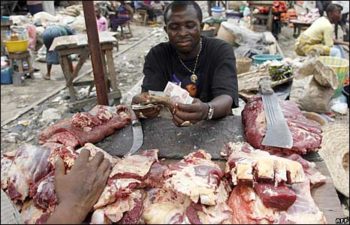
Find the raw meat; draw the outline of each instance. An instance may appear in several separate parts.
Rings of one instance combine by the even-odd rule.
[[[139,155],[130,155],[119,161],[113,168],[106,186],[98,201],[94,206],[95,210],[109,204],[115,202],[118,197],[125,197],[129,195],[135,188],[142,186],[142,182],[146,179],[149,172],[151,168],[152,164],[159,160],[157,154],[158,150],[154,149],[155,150],[150,150],[144,151]]]
[[[51,151],[44,147],[40,147],[26,144],[20,147],[16,152],[12,163],[10,168],[5,169],[5,176],[1,178],[2,180],[2,189],[7,188],[7,192],[12,201],[19,201],[23,202],[29,194],[29,187],[37,182],[44,177],[51,171],[52,167],[48,160]],[[8,163],[8,159],[5,154],[3,160],[2,158],[2,163],[9,165]]]
[[[296,199],[296,195],[294,191],[291,190],[291,189],[284,185],[277,186],[277,187],[272,184],[262,183],[257,183],[255,184],[254,185],[254,189],[256,193],[260,198],[265,206],[270,208],[274,208],[278,210],[286,210],[294,203]]]
[[[165,187],[174,190],[187,196],[195,203],[199,203],[207,205],[215,205],[218,197],[218,193],[217,190],[220,183],[221,178],[223,177],[223,173],[218,165],[211,161],[211,155],[202,150],[198,150],[198,151],[190,154],[183,159],[179,162],[169,166],[169,170],[165,173],[167,178],[165,182]]]
[[[82,146],[86,143],[96,143],[102,140],[106,137],[114,133],[116,129],[121,129],[130,123],[132,110],[125,106],[121,105],[114,107],[112,107],[97,105],[89,112],[76,113],[71,119],[63,120],[47,128],[40,133],[39,138],[39,143],[42,144],[49,142],[60,143],[66,146],[74,148],[78,146]]]
[[[322,131],[320,125],[313,121],[306,119],[295,103],[291,101],[280,101],[280,104],[293,138],[293,147],[290,149],[286,149],[264,146],[261,144],[266,132],[266,120],[262,101],[260,97],[257,96],[250,99],[242,112],[242,119],[245,129],[244,131],[247,142],[251,144],[254,148],[272,151],[278,150],[285,154],[293,154],[291,153],[304,154],[316,151],[320,148],[322,139]]]

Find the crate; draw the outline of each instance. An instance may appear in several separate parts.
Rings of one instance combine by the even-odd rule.
[[[13,72],[11,68],[10,67],[6,67],[8,68],[1,69],[1,84],[12,84],[12,74]]]

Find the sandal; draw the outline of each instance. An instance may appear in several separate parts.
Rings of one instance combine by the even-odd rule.
[[[50,76],[46,74],[42,76],[44,78],[42,79],[49,80],[50,80]]]

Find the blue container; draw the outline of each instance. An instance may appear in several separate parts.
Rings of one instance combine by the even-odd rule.
[[[1,84],[12,84],[12,72],[13,72],[11,68],[10,67],[6,67],[8,68],[1,69]]]
[[[269,60],[274,61],[272,60],[276,60],[278,61],[282,60],[282,56],[278,55],[262,54],[258,55],[256,55],[252,57],[253,59],[253,63],[256,64],[261,64]]]

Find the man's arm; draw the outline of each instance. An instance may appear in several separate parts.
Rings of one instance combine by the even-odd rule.
[[[334,44],[343,45],[349,46],[349,42],[345,42],[341,40],[334,40]]]

